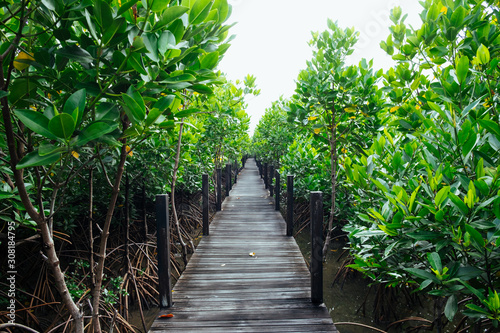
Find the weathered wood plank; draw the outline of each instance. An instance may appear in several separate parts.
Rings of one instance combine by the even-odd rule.
[[[249,160],[230,193],[210,226],[210,236],[203,237],[180,279],[175,286],[173,292],[174,305],[160,314],[174,314],[171,319],[156,319],[149,332],[337,332],[325,306],[311,303],[310,275],[306,264],[294,239],[286,236],[286,225],[280,213],[275,210],[274,202],[265,188],[254,161]]]
[[[187,332],[191,331],[212,332],[303,332],[332,332],[331,327],[331,319],[318,320],[318,319],[291,319],[287,320],[267,320],[249,321],[243,320],[221,321],[186,322],[180,323],[176,327],[176,332]],[[161,325],[158,320],[151,329],[151,332],[159,332],[164,331],[163,325]]]

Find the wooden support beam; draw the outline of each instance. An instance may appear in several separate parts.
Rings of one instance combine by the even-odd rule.
[[[269,181],[268,179],[269,184],[270,196],[273,197],[274,195],[274,187],[272,183],[273,183],[274,173],[274,165],[271,165],[269,168]]]
[[[226,196],[227,198],[230,194],[231,186],[231,166],[228,162],[228,164],[226,164],[226,174],[225,178],[226,182],[225,186]]]
[[[235,161],[235,168],[234,183],[235,184],[237,183],[238,171],[239,173],[238,163],[239,162]],[[231,188],[232,190],[232,187]]]
[[[281,188],[280,179],[280,175],[278,170],[276,170],[275,173],[276,184],[275,191],[275,210],[279,211],[280,209],[280,196]]]
[[[264,171],[263,169],[264,179],[265,189],[268,189],[268,163],[264,163]]]
[[[323,243],[323,230],[322,226],[323,222],[323,200],[321,191],[312,191],[310,194],[311,242],[311,261],[310,265],[311,273],[311,301],[315,304],[323,304],[323,257],[322,253]]]
[[[289,236],[293,236],[293,231],[294,213],[293,215],[294,207],[294,188],[293,190],[294,184],[294,176],[292,175],[288,175],[287,178],[287,217],[286,224],[287,222],[286,235]]]
[[[203,235],[208,237],[209,233],[209,183],[208,174],[203,174],[202,177],[202,200],[203,220],[202,224],[203,230]]]
[[[170,238],[169,213],[168,198],[168,194],[156,195],[156,208],[157,230],[157,240],[158,262],[159,290],[159,297],[160,309],[171,307],[173,305],[172,298],[171,276],[170,259],[170,246],[169,242]]]

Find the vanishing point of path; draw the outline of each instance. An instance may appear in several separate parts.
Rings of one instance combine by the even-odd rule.
[[[279,212],[274,210],[274,205],[260,177],[254,159],[249,159],[231,192],[222,205],[222,211],[217,213],[210,227],[210,236],[204,236],[173,291],[174,306],[161,312],[160,314],[174,314],[172,318],[155,320],[149,332],[331,332],[337,332],[325,305],[313,305],[310,300],[310,275],[302,255],[293,237],[285,236],[285,222]]]

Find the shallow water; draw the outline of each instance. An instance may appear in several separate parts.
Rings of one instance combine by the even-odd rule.
[[[138,308],[137,308],[130,311],[129,322],[132,325],[137,328],[137,332],[144,332],[142,321],[140,314],[140,312]],[[148,309],[143,309],[143,313],[146,325],[148,329],[151,327],[159,312],[159,308],[157,307],[151,307]]]
[[[382,323],[375,323],[372,316],[374,305],[376,285],[369,287],[371,280],[363,278],[361,273],[352,271],[346,279],[341,279],[332,285],[335,276],[347,256],[344,250],[347,239],[341,238],[337,241],[332,241],[323,272],[324,285],[323,290],[325,304],[329,311],[334,323],[345,322],[364,324],[373,327],[392,333],[405,331],[404,326],[394,327],[387,331],[388,325],[396,320],[412,317],[419,317],[432,321],[434,317],[434,304],[432,300],[420,296],[420,303],[409,306],[402,295],[398,296],[394,302],[393,307],[395,316]],[[296,240],[307,262],[310,256],[310,229],[304,229],[300,234],[296,236]],[[366,328],[350,325],[336,325],[340,333],[368,333],[377,331]],[[449,324],[443,329],[443,333],[452,333],[462,316],[457,314],[453,322]],[[421,321],[410,321],[412,326],[426,324]],[[360,308],[365,300],[365,316]]]
[[[353,274],[344,281],[341,278],[342,287],[337,283],[332,286],[332,282],[339,268],[345,259],[345,255],[343,255],[343,242],[333,242],[325,263],[323,273],[324,284],[323,288],[324,302],[327,307],[334,322],[347,322],[358,323],[383,329],[386,327],[378,326],[370,320],[369,308],[367,305],[367,317],[363,316],[359,309],[365,298],[368,294],[367,304],[373,304],[373,296],[367,282],[357,274]],[[310,234],[309,229],[304,229],[300,234],[296,236],[296,240],[307,262],[310,255]],[[337,329],[342,333],[360,333],[367,332],[367,328],[360,327],[352,325],[338,325]]]

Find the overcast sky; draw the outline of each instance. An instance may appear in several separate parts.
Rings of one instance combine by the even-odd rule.
[[[420,19],[418,15],[423,9],[417,0],[263,0],[228,0],[233,7],[230,22],[238,22],[229,32],[236,35],[218,68],[227,74],[230,80],[243,79],[248,73],[257,77],[257,84],[262,93],[257,97],[251,97],[248,101],[247,113],[252,117],[250,135],[267,108],[282,95],[287,98],[291,96],[295,88],[295,81],[300,70],[306,68],[306,61],[312,57],[311,50],[307,43],[311,38],[311,31],[323,31],[327,29],[327,18],[337,21],[341,28],[354,27],[361,34],[354,53],[351,57],[353,63],[357,63],[361,58],[374,59],[374,68],[389,68],[394,63],[379,46],[380,41],[386,39],[389,34],[388,28],[391,24],[389,13],[394,6],[399,5],[408,16],[406,23],[416,28],[420,28]]]

